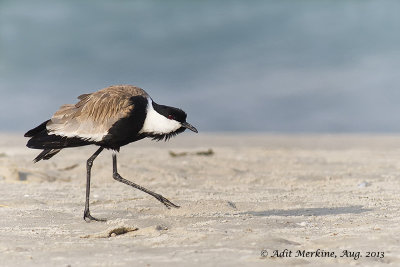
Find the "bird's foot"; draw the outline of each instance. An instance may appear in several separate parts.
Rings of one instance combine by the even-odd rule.
[[[155,198],[165,205],[169,210],[172,207],[176,208],[180,208],[181,207],[173,203],[161,195],[157,194],[156,194]]]
[[[99,219],[94,217],[91,215],[89,210],[87,211],[85,211],[84,214],[84,219],[86,222],[97,221],[103,222],[107,221],[106,219],[102,218]]]

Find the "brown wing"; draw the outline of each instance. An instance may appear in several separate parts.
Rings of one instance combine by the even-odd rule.
[[[85,94],[78,97],[80,101],[74,105],[67,104],[62,106],[53,116],[46,126],[49,131],[54,134],[70,137],[79,137],[94,141],[99,141],[103,138],[114,123],[120,119],[127,116],[134,108],[134,106],[129,99],[134,96],[139,96],[148,97],[148,95],[143,89],[128,85],[109,86],[92,94]]]

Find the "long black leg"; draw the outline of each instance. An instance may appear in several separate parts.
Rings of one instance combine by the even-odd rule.
[[[113,178],[118,181],[126,184],[142,191],[149,194],[154,197],[162,203],[169,209],[172,207],[177,208],[179,208],[179,206],[174,204],[167,199],[161,195],[151,191],[139,185],[125,179],[118,174],[117,169],[117,160],[115,152],[112,156],[113,160]]]
[[[105,148],[101,147],[87,160],[87,175],[86,194],[86,198],[84,214],[84,220],[87,221],[86,219],[90,220],[101,221],[105,221],[105,219],[97,219],[92,216],[91,215],[89,209],[89,203],[90,189],[91,169],[93,165],[93,162],[96,158],[103,150]]]

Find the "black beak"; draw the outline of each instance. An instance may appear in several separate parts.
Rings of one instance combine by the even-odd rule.
[[[196,133],[198,133],[197,129],[193,126],[190,124],[186,122],[182,123],[181,122],[182,127],[186,128]]]

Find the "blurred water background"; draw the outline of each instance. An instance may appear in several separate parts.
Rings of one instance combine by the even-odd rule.
[[[61,104],[75,102],[78,95],[95,91],[112,84],[133,84],[145,88],[158,103],[180,107],[188,113],[188,120],[201,131],[300,132],[400,132],[400,1],[346,0],[253,0],[249,1],[221,0],[184,1],[180,0],[163,1],[49,0],[0,0],[0,131],[24,131],[49,118]]]

